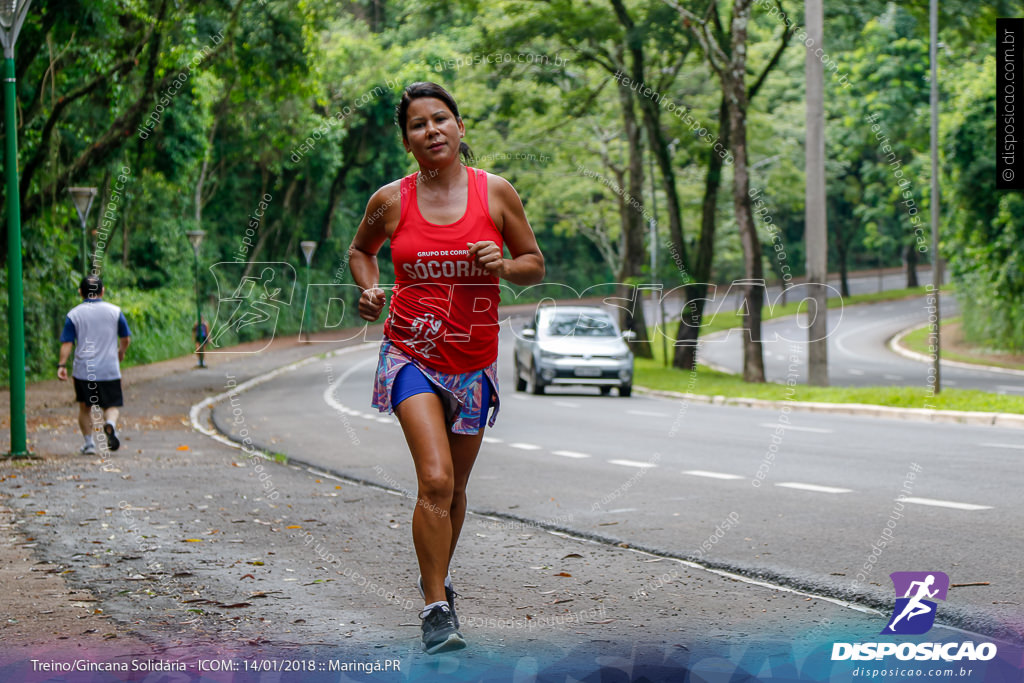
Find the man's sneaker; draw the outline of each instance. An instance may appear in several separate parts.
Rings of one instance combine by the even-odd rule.
[[[426,654],[432,654],[457,650],[465,647],[466,643],[453,622],[451,611],[442,605],[437,605],[429,611],[420,615],[422,622],[421,626],[423,646]]]
[[[80,448],[79,453],[83,455],[96,455],[96,449],[94,444],[85,444]]]
[[[108,422],[103,426],[103,431],[107,439],[107,444],[110,451],[117,451],[120,446],[120,442],[113,424]]]
[[[451,612],[455,628],[460,629],[460,622],[454,606],[455,597],[461,597],[453,588],[447,584],[444,585],[447,602]],[[425,598],[422,582],[422,576],[419,576],[417,584],[421,597]]]

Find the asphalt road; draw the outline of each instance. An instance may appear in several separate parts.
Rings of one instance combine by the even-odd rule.
[[[829,337],[828,354],[830,384],[837,386],[900,386],[927,387],[930,363],[909,359],[888,349],[888,340],[905,329],[928,323],[925,296],[887,303],[853,306],[830,310],[828,316]],[[769,381],[784,382],[793,375],[799,383],[806,383],[806,316],[800,315],[762,323],[766,377]],[[967,368],[943,364],[941,382],[943,387],[974,389],[1003,394],[1024,395],[1024,376],[981,367]],[[710,336],[704,341],[702,361],[738,373],[742,371],[742,330],[731,330]],[[943,295],[939,301],[943,317],[957,315],[957,300]],[[791,356],[800,359],[792,374],[789,370]]]
[[[591,535],[653,549],[867,603],[891,604],[892,588],[887,575],[893,571],[946,571],[954,583],[988,582],[983,586],[953,588],[943,612],[947,621],[992,633],[1024,635],[1022,548],[1017,541],[1024,514],[1017,500],[1024,477],[1018,464],[1024,450],[1021,432],[1017,430],[704,405],[646,397],[600,397],[595,390],[554,389],[545,397],[514,393],[511,378],[511,334],[505,329],[501,346],[501,414],[489,432],[470,487],[470,508],[510,514]],[[278,377],[240,396],[240,406],[257,441],[271,450],[329,470],[414,493],[415,479],[401,430],[394,418],[378,415],[368,404],[378,348],[369,343],[365,350],[322,360]],[[223,425],[231,405],[217,408]],[[728,531],[719,528],[729,519],[738,520]]]

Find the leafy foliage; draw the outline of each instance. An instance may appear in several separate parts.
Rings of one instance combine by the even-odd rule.
[[[66,188],[91,184],[99,189],[86,229],[90,251],[103,244],[97,263],[113,300],[123,306],[136,335],[129,359],[153,360],[190,351],[194,308],[193,256],[184,231],[203,229],[199,284],[205,316],[212,317],[217,301],[209,265],[222,261],[284,261],[306,278],[297,243],[308,238],[319,242],[310,277],[319,283],[350,283],[345,252],[372,191],[415,169],[394,126],[394,107],[406,83],[435,79],[457,95],[479,166],[514,182],[547,258],[548,280],[581,289],[617,278],[623,255],[623,200],[630,161],[613,71],[630,49],[643,48],[649,80],[659,94],[660,133],[674,173],[683,237],[679,250],[696,251],[708,170],[708,142],[693,132],[682,111],[716,137],[721,89],[674,7],[657,0],[535,3],[528,0],[371,2],[198,0],[190,5],[162,0],[35,0],[16,50],[20,171],[28,367],[32,377],[51,376],[64,314],[78,301],[74,290],[82,274],[81,229]],[[832,266],[894,266],[915,237],[898,184],[865,115],[878,113],[922,211],[927,207],[927,2],[827,4],[826,32],[831,55],[850,82],[845,88],[827,75],[829,220],[833,231]],[[994,20],[1014,13],[1014,1],[943,0],[942,149],[949,208],[942,226],[943,248],[965,304],[965,325],[975,341],[1018,350],[1024,345],[1023,204],[1019,195],[994,191],[992,73]],[[751,184],[762,191],[794,276],[802,272],[804,50],[787,49],[747,113]],[[635,198],[659,224],[658,261],[630,276],[677,285],[684,280],[676,256],[665,244],[667,195],[661,170],[648,158],[656,143],[644,137],[643,196]],[[724,283],[743,274],[743,260],[728,190],[712,206],[720,226],[714,238],[713,279]],[[748,76],[756,75],[773,58],[784,24],[758,4],[750,22]],[[282,313],[279,335],[298,331],[302,296]],[[760,230],[766,262],[781,277],[773,234]],[[782,4],[799,24],[802,3],[786,0]],[[7,297],[0,297],[0,334],[6,335]],[[693,12],[703,12],[706,2],[684,2]],[[6,234],[0,234],[0,258],[6,259]],[[0,378],[8,371],[4,344]]]

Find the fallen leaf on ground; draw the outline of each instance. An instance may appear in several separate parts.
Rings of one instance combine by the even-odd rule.
[[[178,452],[179,451],[187,451],[191,448],[187,445],[181,445],[177,447]]]

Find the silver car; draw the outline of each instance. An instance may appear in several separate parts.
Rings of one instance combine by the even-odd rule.
[[[633,331],[621,332],[613,316],[598,306],[545,306],[539,308],[530,322],[516,335],[514,359],[515,365],[516,390],[542,394],[547,386],[585,385],[599,387],[602,394],[608,395],[612,387],[617,387],[620,396],[627,397],[631,395],[633,377],[634,357],[625,340],[635,338]]]

